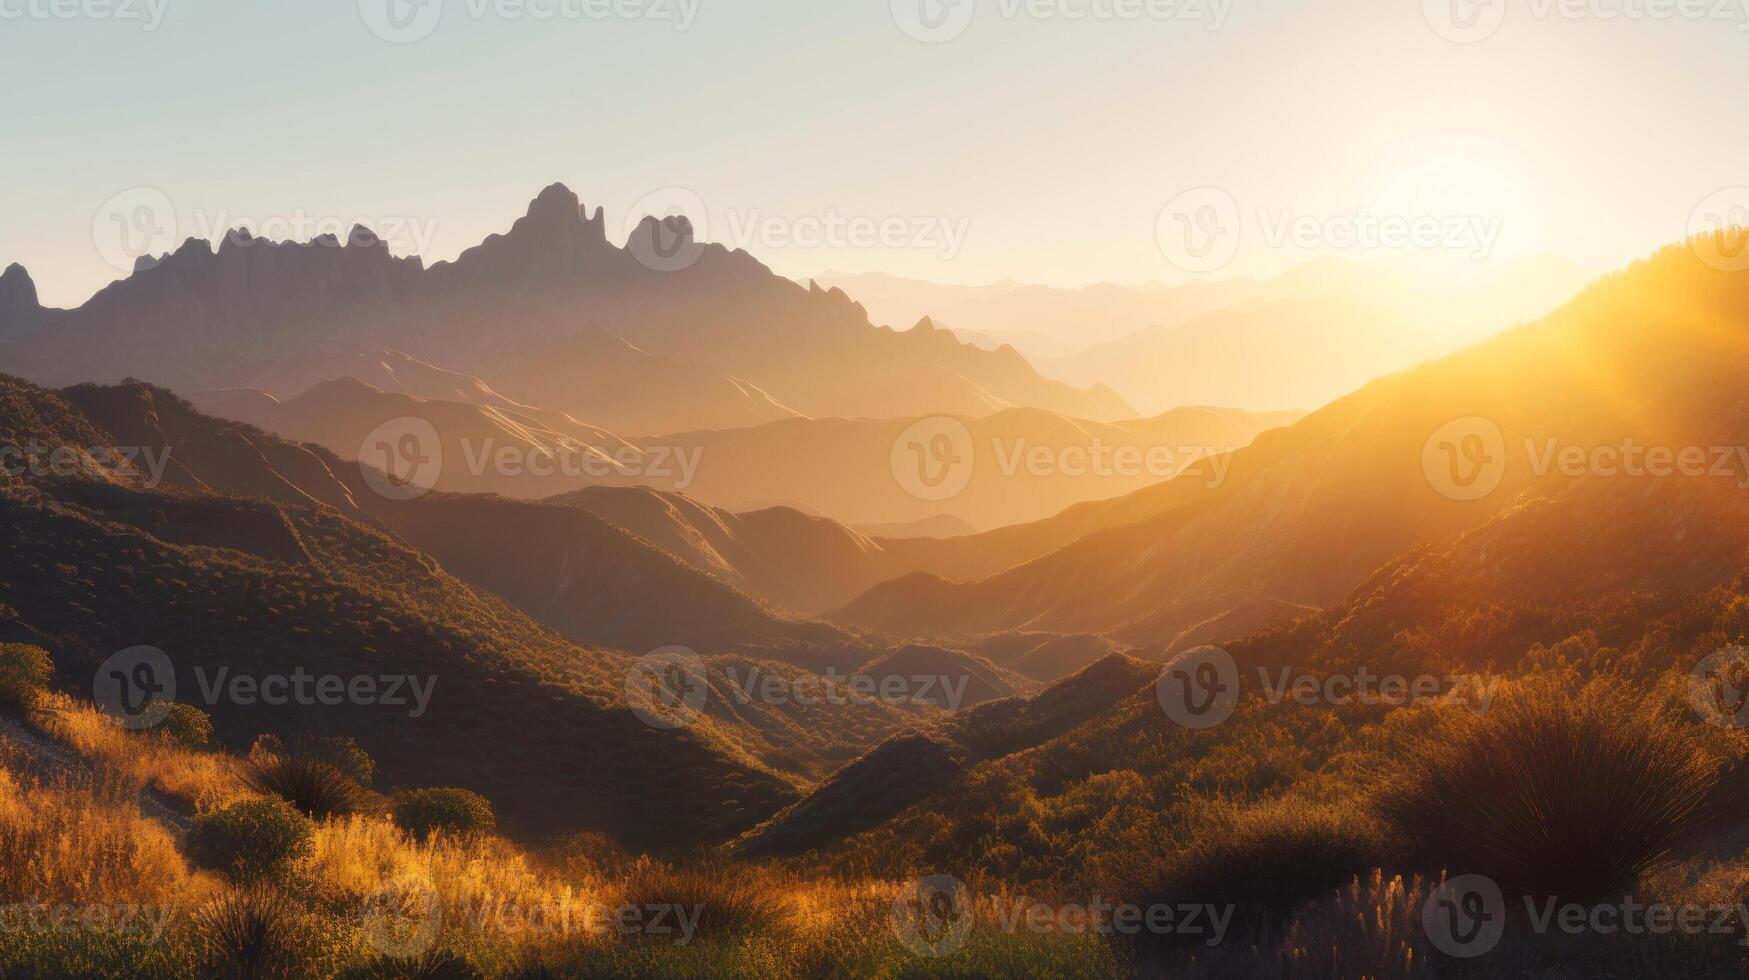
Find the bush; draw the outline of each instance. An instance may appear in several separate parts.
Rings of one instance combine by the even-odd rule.
[[[0,644],[0,704],[27,709],[34,707],[41,694],[47,687],[52,676],[53,666],[48,652],[40,647],[18,643]]]
[[[186,748],[198,748],[207,744],[213,734],[213,727],[208,715],[192,705],[178,702],[172,704],[168,712],[156,730],[159,734]]]
[[[1382,810],[1412,846],[1411,856],[1432,871],[1487,875],[1510,894],[1557,897],[1572,901],[1616,897],[1702,818],[1704,803],[1717,780],[1717,766],[1684,728],[1639,703],[1618,686],[1598,683],[1572,696],[1547,684],[1504,691],[1485,716],[1456,715],[1445,730],[1428,737],[1406,763],[1401,778],[1381,795]]]
[[[297,976],[300,953],[293,911],[288,901],[276,892],[266,888],[251,888],[229,894],[206,907],[197,917],[195,932],[199,939],[205,975],[214,978],[277,978]]]
[[[307,755],[259,756],[252,761],[246,777],[250,786],[258,791],[279,797],[307,816],[318,819],[355,813],[365,808],[369,800],[368,793],[343,771],[328,761]]]
[[[246,800],[196,817],[190,826],[187,845],[190,856],[200,866],[226,873],[240,881],[251,881],[272,875],[311,853],[314,829],[310,821],[282,800]]]
[[[1376,823],[1363,815],[1296,800],[1278,800],[1212,820],[1177,855],[1166,860],[1164,870],[1136,901],[1142,906],[1190,904],[1233,908],[1232,924],[1223,940],[1250,939],[1275,926],[1308,901],[1327,896],[1375,866],[1383,848]],[[1150,936],[1151,941],[1169,946],[1179,942],[1207,942],[1212,936]]]
[[[274,735],[267,734],[258,737],[250,750],[251,757],[276,756],[306,756],[321,760],[336,768],[361,787],[369,787],[375,779],[375,763],[352,737],[299,735],[292,737],[288,742]]]
[[[342,980],[484,980],[484,975],[466,959],[453,953],[435,950],[410,959],[381,957],[363,966],[341,973]]]
[[[697,934],[704,938],[737,937],[768,932],[782,927],[792,912],[789,896],[794,891],[794,882],[774,872],[735,866],[720,860],[704,860],[677,867],[663,863],[639,862],[618,901],[642,907],[667,906],[698,910]]]
[[[461,835],[488,832],[495,828],[495,818],[489,801],[482,796],[469,790],[456,788],[427,788],[400,792],[395,798],[393,817],[395,824],[417,838],[424,839],[437,832]]]

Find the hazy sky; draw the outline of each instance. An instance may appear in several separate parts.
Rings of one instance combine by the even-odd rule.
[[[706,237],[745,246],[784,274],[877,270],[962,283],[1011,278],[1067,285],[1271,272],[1310,253],[1558,254],[1601,269],[1683,236],[1699,203],[1720,210],[1749,179],[1749,136],[1739,107],[1749,52],[1742,0],[1608,0],[1446,7],[1447,0],[977,0],[975,10],[928,0],[427,0],[391,20],[385,0],[0,0],[0,173],[6,189],[0,263],[23,262],[50,303],[74,305],[117,274],[117,219],[181,238],[237,222],[280,234],[361,220],[441,259],[506,226],[544,184],[561,180],[607,213],[613,237],[636,202],[705,208]],[[1421,247],[1381,242],[1368,216],[1429,237]],[[1177,254],[1185,235],[1225,236]]]

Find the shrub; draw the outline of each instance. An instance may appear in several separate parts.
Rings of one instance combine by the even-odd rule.
[[[195,932],[199,940],[202,964],[208,977],[247,980],[297,976],[301,954],[293,909],[287,899],[269,888],[249,888],[231,893],[205,907],[197,917]]]
[[[1637,702],[1621,687],[1599,682],[1571,696],[1547,684],[1504,691],[1484,717],[1456,715],[1445,729],[1425,739],[1404,765],[1402,776],[1381,795],[1382,810],[1401,830],[1415,857],[1431,870],[1487,875],[1511,894],[1559,897],[1574,901],[1616,896],[1702,819],[1705,800],[1718,778],[1717,765],[1699,750],[1697,740],[1676,723]]]
[[[258,756],[251,763],[246,778],[251,787],[261,792],[279,797],[307,816],[318,819],[354,813],[364,809],[369,799],[368,794],[351,777],[328,761],[307,755]]]
[[[790,896],[796,883],[776,872],[729,864],[721,860],[703,860],[678,866],[643,859],[633,869],[618,902],[643,907],[667,906],[699,911],[696,926],[699,935],[708,938],[757,934],[780,928],[791,914]]]
[[[0,704],[27,709],[34,707],[41,694],[47,687],[52,675],[53,666],[48,652],[40,647],[18,643],[0,644]]]
[[[286,742],[273,734],[258,736],[250,751],[251,758],[269,756],[307,756],[326,762],[346,775],[361,787],[369,787],[375,779],[375,763],[352,737],[298,735]]]
[[[1307,901],[1328,895],[1375,865],[1382,849],[1377,825],[1364,815],[1295,800],[1278,800],[1211,820],[1177,855],[1168,859],[1151,887],[1145,888],[1137,901],[1142,906],[1190,904],[1233,908],[1233,918],[1224,941],[1247,935],[1253,937],[1276,925]],[[1207,942],[1212,936],[1149,936],[1153,942],[1169,945],[1187,941]]]
[[[314,829],[309,820],[282,800],[246,800],[196,817],[190,826],[187,845],[191,858],[201,866],[229,874],[238,880],[249,881],[269,876],[311,853]]]
[[[161,735],[186,748],[197,748],[208,744],[213,732],[213,727],[208,715],[192,705],[178,702],[172,704],[168,712],[156,730]]]
[[[395,798],[393,817],[395,824],[415,837],[425,839],[435,831],[459,835],[488,832],[495,827],[495,818],[489,801],[481,795],[465,789],[453,788],[428,788],[400,792]]]

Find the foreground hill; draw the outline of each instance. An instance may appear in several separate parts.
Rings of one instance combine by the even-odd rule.
[[[1236,812],[1287,798],[1295,805],[1274,811],[1308,837],[1302,846],[1340,852],[1353,838],[1305,829],[1339,810],[1361,821],[1390,774],[1448,711],[1463,714],[1521,682],[1549,697],[1577,700],[1585,683],[1626,684],[1653,709],[1667,709],[1693,731],[1698,745],[1722,734],[1688,707],[1689,673],[1701,659],[1749,637],[1749,495],[1722,481],[1592,478],[1530,497],[1442,545],[1415,548],[1379,568],[1328,610],[1227,643],[1240,684],[1236,713],[1222,724],[1193,732],[1162,711],[1156,669],[1134,671],[1104,706],[1012,754],[977,757],[936,736],[933,755],[921,752],[914,738],[891,741],[746,836],[740,842],[782,851],[792,840],[821,848],[803,863],[904,872],[994,874],[1045,889],[1071,882],[1098,891],[1142,887],[1180,852],[1150,853],[1159,840],[1232,842],[1223,875],[1267,874],[1294,903],[1348,881],[1361,867],[1338,868],[1330,880],[1295,893],[1294,871],[1245,863],[1271,861],[1232,837]],[[1267,687],[1279,677],[1355,677],[1436,678],[1440,697],[1408,703],[1273,699]],[[875,784],[922,787],[893,797],[894,807],[862,804]],[[918,775],[875,779],[881,760]],[[1720,751],[1740,760],[1740,738]],[[859,800],[856,807],[827,806],[834,798]]]
[[[70,683],[87,691],[96,666],[113,652],[142,644],[164,649],[176,667],[179,692],[212,715],[220,740],[241,747],[263,732],[288,737],[309,732],[356,737],[392,783],[469,785],[493,799],[509,825],[524,833],[593,828],[631,839],[670,835],[694,839],[730,833],[794,798],[791,782],[735,751],[708,724],[666,733],[643,724],[619,697],[629,658],[564,642],[493,596],[474,590],[441,570],[430,558],[324,504],[219,493],[211,488],[147,487],[145,475],[100,465],[117,439],[60,395],[9,380],[0,386],[1,432],[12,446],[81,447],[81,475],[61,476],[35,465],[0,482],[0,505],[13,559],[0,574],[0,602],[13,630],[26,631],[50,645]],[[277,708],[220,695],[209,704],[195,695],[220,670],[246,675],[411,676],[431,685],[428,709],[414,718],[405,706],[315,703]],[[263,464],[258,478],[271,483],[277,471]]]
[[[1082,505],[1080,535],[1062,544],[1071,515],[993,535],[956,539],[936,547],[937,568],[878,587],[837,613],[839,622],[907,635],[959,637],[1011,629],[1104,633],[1137,645],[1168,644],[1192,625],[1263,600],[1285,611],[1334,604],[1381,563],[1417,543],[1441,544],[1533,495],[1553,493],[1591,471],[1591,458],[1620,471],[1633,446],[1698,452],[1705,464],[1693,479],[1734,487],[1748,475],[1736,448],[1749,443],[1749,360],[1743,357],[1749,293],[1740,278],[1716,271],[1680,246],[1595,285],[1555,314],[1467,350],[1374,383],[1234,453],[1224,483],[1184,477],[1106,505]],[[971,582],[982,549],[986,565],[1007,568]],[[1580,466],[1558,465],[1551,453],[1578,454]],[[1030,547],[1036,560],[1013,564]]]
[[[743,425],[784,415],[898,417],[940,411],[974,416],[1020,405],[1102,420],[1134,414],[1109,390],[1083,391],[1044,379],[1014,350],[983,351],[930,328],[898,332],[871,324],[865,312],[841,292],[805,288],[775,275],[748,254],[694,241],[685,218],[644,219],[621,248],[609,242],[602,213],[586,214],[574,192],[556,184],[542,192],[510,230],[429,269],[417,258],[395,258],[371,232],[357,228],[344,243],[328,235],[307,243],[276,243],[233,231],[219,245],[193,239],[168,256],[149,260],[75,310],[41,309],[24,270],[10,271],[0,314],[0,360],[22,376],[53,385],[141,377],[181,390],[245,386],[296,372],[287,366],[320,351],[398,350],[434,364],[466,367],[508,398],[557,410],[625,436]]]
[[[273,710],[220,698],[209,707],[222,740],[243,748],[258,734],[350,734],[383,762],[384,775],[410,783],[454,782],[488,794],[518,834],[595,828],[629,841],[668,846],[735,832],[784,803],[800,780],[816,778],[891,735],[960,705],[841,696],[853,671],[873,680],[926,671],[974,702],[1028,682],[985,693],[997,671],[950,651],[897,663],[883,648],[824,625],[792,619],[580,507],[440,494],[412,501],[388,501],[369,487],[357,466],[255,430],[199,415],[177,397],[146,385],[78,386],[64,395],[9,380],[0,389],[0,438],[30,454],[31,466],[9,465],[4,504],[21,561],[0,584],[0,635],[50,646],[74,687],[89,689],[91,669],[116,649],[149,643],[171,654],[185,695],[200,689],[194,673],[412,674],[459,693],[415,718],[349,705]],[[625,690],[636,659],[606,645],[638,652],[681,644],[697,648],[710,692],[693,727],[659,732],[626,708]],[[638,820],[640,811],[678,805],[634,771],[644,750],[655,751],[705,789],[672,820]],[[144,451],[132,472],[103,466],[119,443]],[[79,468],[50,470],[57,446],[78,452]],[[494,752],[515,744],[519,763],[507,766]],[[537,738],[512,730],[523,724],[542,725]]]

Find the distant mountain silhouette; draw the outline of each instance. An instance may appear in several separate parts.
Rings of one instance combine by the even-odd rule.
[[[1083,505],[1047,521],[928,545],[934,554],[913,563],[926,571],[877,587],[837,614],[838,621],[897,634],[953,639],[1012,629],[1102,633],[1132,644],[1166,646],[1199,624],[1243,608],[1247,628],[1262,625],[1255,614],[1291,619],[1337,602],[1378,566],[1416,544],[1448,542],[1492,517],[1577,483],[1671,483],[1537,471],[1532,458],[1549,444],[1586,449],[1599,446],[1735,447],[1749,444],[1749,361],[1743,357],[1749,294],[1740,278],[1714,271],[1685,247],[1676,247],[1594,286],[1549,317],[1443,359],[1379,380],[1234,454],[1228,480],[1214,488],[1193,473],[1115,501]],[[1504,455],[1496,489],[1474,500],[1455,499],[1435,489],[1439,451],[1427,449],[1443,426],[1474,417],[1498,429]],[[1737,476],[1676,478],[1695,501],[1730,513],[1726,501],[1743,497]]]
[[[531,500],[594,485],[645,485],[674,490],[730,510],[747,511],[778,499],[845,523],[898,524],[947,519],[947,533],[1042,518],[1084,500],[1110,498],[1161,481],[1202,453],[1223,452],[1248,444],[1258,433],[1299,418],[1296,412],[1263,413],[1200,407],[1175,409],[1155,418],[1102,423],[1035,409],[1015,409],[952,421],[967,435],[965,488],[944,500],[919,496],[896,476],[895,465],[916,465],[900,442],[922,419],[795,418],[739,429],[688,432],[627,440],[561,412],[540,409],[505,399],[476,379],[407,365],[388,352],[355,359],[325,359],[328,369],[351,372],[339,380],[321,382],[285,401],[254,389],[223,389],[191,393],[190,400],[207,412],[244,422],[354,458],[368,435],[388,421],[413,416],[431,423],[441,441],[443,468],[435,487],[455,492],[492,492]],[[524,465],[502,468],[481,462],[508,450],[520,461],[545,452],[556,462],[542,473]],[[1029,459],[1043,449],[1047,454],[1045,469],[1033,469]],[[400,390],[383,390],[357,379],[363,374]],[[401,391],[431,392],[430,400]]]
[[[315,350],[363,352],[397,350],[433,364],[464,367],[513,400],[544,406],[626,435],[744,425],[785,415],[894,417],[939,412],[978,415],[1021,405],[1097,420],[1134,414],[1109,390],[1082,391],[1041,377],[1018,353],[982,351],[926,324],[903,333],[871,324],[864,310],[841,291],[803,287],[777,276],[747,253],[693,241],[685,218],[645,219],[622,247],[609,243],[601,210],[586,214],[574,192],[555,184],[540,193],[510,230],[428,269],[420,258],[395,258],[372,232],[359,227],[343,242],[330,234],[306,243],[278,243],[234,230],[217,245],[194,239],[106,288],[76,310],[42,310],[23,270],[9,271],[0,292],[0,359],[23,377],[56,386],[134,376],[184,391],[254,385]],[[665,252],[678,250],[689,262],[677,270],[647,259],[658,238]]]
[[[1555,259],[1526,259],[1487,264],[1319,258],[1265,281],[1237,279],[1172,286],[1099,284],[1075,290],[1007,282],[981,287],[948,286],[875,274],[824,274],[820,280],[858,296],[878,318],[931,315],[962,338],[991,350],[1010,343],[1048,375],[1079,385],[1106,384],[1147,415],[1185,404],[1236,405],[1254,409],[1318,407],[1374,378],[1484,338],[1522,320],[1543,315],[1582,287],[1588,276],[1576,266]]]

